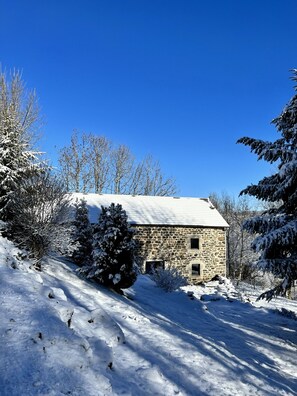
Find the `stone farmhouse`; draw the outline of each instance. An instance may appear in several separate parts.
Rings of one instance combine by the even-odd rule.
[[[104,194],[89,194],[75,193],[72,198],[77,199],[84,198],[87,203],[91,223],[97,223],[100,212],[101,206],[108,206],[112,203],[121,205],[127,214],[129,223],[135,230],[135,238],[138,243],[137,254],[137,262],[144,272],[149,273],[153,268],[173,266],[178,268],[190,283],[196,284],[210,279],[217,275],[226,275],[226,230],[229,226],[223,218],[208,199],[172,197],[120,195]]]

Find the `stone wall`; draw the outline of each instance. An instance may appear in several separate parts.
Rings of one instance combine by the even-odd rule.
[[[225,231],[221,228],[182,227],[170,226],[132,226],[135,230],[135,238],[138,243],[137,253],[138,261],[144,271],[146,266],[146,261],[165,261],[165,267],[170,265],[177,267],[186,278],[193,284],[208,280],[217,275],[226,275],[226,248]],[[199,239],[199,248],[191,248],[191,239]],[[193,269],[197,269],[197,263],[200,271],[200,275],[192,273]],[[196,264],[193,268],[192,264]]]

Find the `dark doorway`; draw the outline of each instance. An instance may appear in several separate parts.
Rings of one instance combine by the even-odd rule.
[[[154,261],[146,261],[145,266],[145,273],[150,274],[154,271],[152,270],[163,269],[164,269],[164,261],[160,260],[156,260]]]

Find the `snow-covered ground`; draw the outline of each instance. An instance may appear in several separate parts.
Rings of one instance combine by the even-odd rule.
[[[165,395],[217,396],[226,395],[297,395],[296,353],[297,349],[297,320],[281,308],[297,313],[297,302],[279,298],[276,303],[255,302],[253,289],[239,293],[228,281],[209,283],[206,287],[186,286],[174,293],[167,293],[156,287],[153,281],[145,276],[140,276],[134,286],[127,291],[127,296],[120,296],[108,290],[79,278],[73,265],[58,259],[48,259],[41,274],[30,268],[30,264],[18,258],[18,250],[9,242],[0,237],[0,396],[27,395],[126,395]]]

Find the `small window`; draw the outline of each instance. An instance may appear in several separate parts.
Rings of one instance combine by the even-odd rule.
[[[196,264],[192,264],[192,276],[200,276],[201,274],[201,269],[200,264],[194,263]]]
[[[190,245],[191,249],[199,249],[199,239],[197,238],[191,238],[190,241]]]
[[[160,269],[164,269],[164,261],[160,260],[156,260],[154,261],[146,261],[145,266],[145,273],[150,274],[154,271],[152,270]]]

